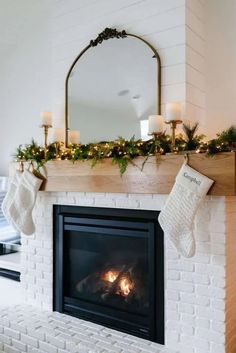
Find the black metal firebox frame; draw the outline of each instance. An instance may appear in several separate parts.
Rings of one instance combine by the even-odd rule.
[[[73,206],[53,205],[53,240],[54,244],[53,249],[53,310],[87,320],[159,343],[164,345],[164,247],[163,232],[157,220],[159,211],[133,210],[109,208]],[[130,226],[133,231],[147,230],[148,234],[149,282],[149,303],[150,307],[149,312],[149,317],[147,321],[147,327],[143,327],[139,320],[138,316],[122,313],[117,316],[117,309],[107,311],[105,307],[97,309],[98,305],[73,298],[65,297],[64,276],[64,230],[79,230],[82,222],[82,227],[90,227],[92,222],[94,227],[94,219],[98,220],[104,225],[109,224],[108,229],[113,223],[117,233],[119,225],[126,221],[128,230]],[[130,320],[135,322],[130,323]]]

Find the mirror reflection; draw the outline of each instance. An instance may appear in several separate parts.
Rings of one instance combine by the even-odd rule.
[[[147,133],[148,127],[148,117],[149,115],[158,113],[158,69],[157,60],[152,49],[147,44],[136,38],[130,36],[120,39],[115,38],[107,40],[95,47],[89,48],[76,63],[70,75],[68,82],[68,128],[71,130],[80,130],[80,142],[84,144],[94,142],[116,140],[119,136],[129,139],[133,136],[137,139],[148,139]]]

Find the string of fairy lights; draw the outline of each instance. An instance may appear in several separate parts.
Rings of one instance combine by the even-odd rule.
[[[54,142],[48,145],[45,151],[45,146],[40,146],[34,140],[30,144],[18,146],[14,159],[18,162],[35,162],[38,169],[50,160],[71,160],[72,162],[81,161],[90,161],[93,168],[98,162],[107,158],[111,158],[113,163],[119,166],[121,174],[125,172],[129,163],[133,163],[134,159],[138,157],[144,157],[143,167],[149,156],[165,154],[171,152],[171,137],[164,133],[156,138],[153,138],[147,141],[137,140],[134,137],[128,140],[121,138],[114,141],[103,141],[98,143],[82,144],[71,144],[67,147],[61,142]],[[185,126],[184,130],[184,134],[181,134],[176,137],[176,149],[177,153],[188,151],[194,151],[197,153],[205,153],[211,155],[222,152],[229,152],[235,150],[236,144],[236,127],[233,126],[217,135],[215,139],[206,142],[203,135],[196,135],[196,127]]]

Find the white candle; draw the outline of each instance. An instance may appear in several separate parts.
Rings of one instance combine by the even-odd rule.
[[[149,134],[158,133],[162,133],[163,131],[164,125],[164,121],[162,116],[160,115],[150,115],[148,119],[148,132]]]
[[[177,102],[171,102],[173,103],[168,103],[166,104],[165,121],[167,122],[175,120],[181,120],[182,111],[181,107],[181,103]]]
[[[80,131],[76,130],[71,130],[73,131],[69,131],[69,143],[74,144],[79,144],[80,142]]]
[[[40,113],[41,121],[41,125],[45,125],[49,126],[50,125],[51,127],[52,123],[52,116],[51,112],[42,112]]]
[[[63,142],[65,139],[65,130],[61,128],[54,128],[52,133],[52,137],[54,142]]]

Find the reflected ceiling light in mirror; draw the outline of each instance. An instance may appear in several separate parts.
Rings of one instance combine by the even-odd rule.
[[[120,97],[128,95],[130,92],[130,90],[129,89],[126,89],[122,90],[118,92],[118,96],[120,96]]]
[[[141,95],[137,94],[132,97],[133,100],[137,100],[141,98]]]
[[[70,130],[69,133],[69,143],[72,144],[79,144],[80,142],[80,131],[76,130]]]

